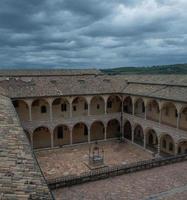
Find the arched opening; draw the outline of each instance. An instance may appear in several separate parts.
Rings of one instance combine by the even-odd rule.
[[[180,119],[179,128],[183,130],[187,131],[187,107],[183,108],[183,109],[180,115]]]
[[[90,137],[91,141],[99,140],[103,140],[104,138],[105,128],[103,122],[99,121],[94,122],[91,126],[90,131]]]
[[[46,121],[50,119],[49,109],[49,105],[47,101],[43,99],[38,99],[34,101],[33,100],[32,107],[32,119],[35,120],[42,120]]]
[[[91,101],[90,106],[90,111],[91,115],[101,115],[105,113],[105,104],[104,99],[100,96],[94,96]]]
[[[156,133],[155,130],[151,129],[149,129],[146,133],[146,147],[151,150],[155,152],[157,152],[158,148],[158,138]]]
[[[168,102],[164,104],[162,108],[161,115],[161,123],[171,126],[176,127],[177,125],[177,121],[178,113],[176,108],[174,104],[170,102]]]
[[[29,109],[27,103],[23,100],[13,100],[12,102],[18,115],[20,120],[23,121],[28,121],[29,119]]]
[[[129,140],[132,140],[132,127],[129,121],[126,121],[124,125],[124,137]]]
[[[55,120],[65,118],[69,118],[70,114],[70,106],[68,100],[65,98],[58,98],[54,100],[52,104],[53,115],[53,119]]]
[[[125,98],[123,104],[123,111],[126,113],[132,114],[132,98],[129,96]]]
[[[86,99],[83,97],[77,97],[73,100],[72,105],[72,115],[73,117],[80,116],[87,116],[88,114],[88,105]]]
[[[109,121],[107,125],[107,138],[115,138],[120,136],[120,124],[118,120],[117,119],[113,119]]]
[[[67,125],[58,125],[54,130],[54,146],[60,146],[70,144],[70,131]]]
[[[88,129],[86,125],[84,123],[80,122],[81,123],[77,123],[73,128],[72,135],[72,142],[73,144],[78,143],[88,142]]]
[[[173,138],[169,135],[167,134],[163,135],[162,135],[160,139],[160,151],[165,154],[168,154],[173,155],[175,151],[175,147]]]
[[[121,112],[121,98],[120,100],[119,96],[112,95],[111,97],[110,95],[107,101],[107,113],[114,113]]]
[[[187,154],[187,140],[183,140],[185,141],[180,141],[178,145],[178,154]]]
[[[139,125],[138,124],[134,130],[134,141],[135,143],[140,145],[141,146],[145,145],[144,144],[144,135],[143,128]]]
[[[136,116],[144,118],[145,116],[145,106],[144,102],[142,98],[138,98],[135,103],[135,114]]]
[[[146,118],[150,120],[158,122],[159,120],[159,111],[160,113],[159,109],[159,105],[157,101],[156,100],[152,100],[148,102],[146,112]]]
[[[46,148],[51,147],[51,135],[49,129],[46,127],[39,127],[35,129],[33,133],[33,148],[37,149],[38,148]]]

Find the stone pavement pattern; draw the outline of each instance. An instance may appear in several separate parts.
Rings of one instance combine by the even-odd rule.
[[[152,169],[125,175],[120,176],[98,181],[75,186],[58,189],[53,191],[55,196],[57,200],[93,200],[187,200],[187,161],[184,162],[178,163]]]
[[[85,163],[87,163],[88,159],[89,151],[89,144],[85,144],[71,147],[68,147],[46,151],[39,151],[36,153],[39,164],[43,171],[45,176],[47,179],[59,177],[67,175],[74,174],[78,175],[84,172],[89,170]],[[111,141],[99,143],[99,147],[103,147],[104,151],[104,156],[105,164],[109,166],[113,166],[113,165],[129,163],[150,159],[152,158],[152,154],[135,145],[128,143],[120,143],[117,141]]]
[[[51,194],[47,186],[36,162],[33,156],[30,145],[26,136],[21,127],[15,110],[12,104],[10,99],[0,94],[0,200],[17,200],[36,199],[38,200],[43,199],[47,200],[52,198]]]

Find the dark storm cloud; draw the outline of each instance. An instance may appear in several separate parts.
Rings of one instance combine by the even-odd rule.
[[[165,64],[170,63],[182,63],[187,62],[187,13],[186,15],[187,4],[185,0],[129,0],[125,1],[121,0],[75,0],[0,0],[0,59],[2,68],[11,67],[104,67]]]

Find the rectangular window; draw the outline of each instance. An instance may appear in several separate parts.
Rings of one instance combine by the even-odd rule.
[[[73,106],[73,111],[76,111],[76,106]]]
[[[97,109],[100,109],[100,105],[98,103],[97,105]]]
[[[84,109],[87,110],[88,108],[88,104],[86,102],[84,105]]]
[[[107,104],[107,108],[112,108],[112,101],[108,101]]]
[[[58,139],[62,139],[63,137],[63,127],[58,127],[58,130],[57,135]]]
[[[145,107],[143,101],[142,103],[142,110],[143,114],[145,111]]]
[[[46,106],[41,106],[41,113],[47,113],[47,109]]]
[[[123,111],[127,113],[128,113],[128,106],[126,105],[124,105],[124,107]]]
[[[87,127],[84,127],[84,135],[87,136],[88,135],[88,131]]]
[[[62,113],[63,111],[67,111],[67,105],[65,104],[61,104],[61,109]]]
[[[178,113],[176,109],[175,111],[175,117],[177,118],[178,117]]]

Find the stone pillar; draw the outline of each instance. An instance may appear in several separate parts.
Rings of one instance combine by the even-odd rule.
[[[102,96],[104,100],[105,106],[104,104],[105,108],[105,116],[107,113],[107,101],[109,97],[108,95],[106,96]]]
[[[90,116],[90,103],[88,103],[88,116]]]
[[[32,105],[29,105],[29,121],[32,121]]]
[[[29,121],[32,121],[32,100],[28,100],[26,101],[28,106],[29,112]]]
[[[134,143],[134,126],[132,126],[132,143]]]
[[[51,133],[50,132],[51,136],[51,148],[55,147],[54,146],[54,135],[52,131],[50,131]]]
[[[90,127],[88,127],[88,143],[90,144],[91,139],[90,138]]]
[[[104,131],[104,139],[106,142],[107,138],[107,125],[104,125],[105,130]]]
[[[180,112],[178,112],[177,119],[177,129],[179,129],[180,123],[180,114],[181,116]]]
[[[174,154],[175,156],[178,155],[178,143],[175,143],[175,147],[174,145],[175,149]]]
[[[70,103],[70,114],[69,115],[71,119],[72,117],[72,103]]]
[[[157,152],[158,156],[160,156],[160,137],[158,137],[158,139]]]
[[[159,126],[161,124],[162,114],[162,110],[160,110],[159,115]]]
[[[88,116],[90,116],[90,108],[92,96],[86,96],[86,98],[88,106]]]
[[[73,143],[72,132],[72,127],[69,128],[70,134],[70,145],[74,144]]]
[[[69,113],[70,111],[69,116],[71,119],[73,117],[72,112],[72,107],[73,97],[72,97],[68,98],[68,100],[70,109]]]

